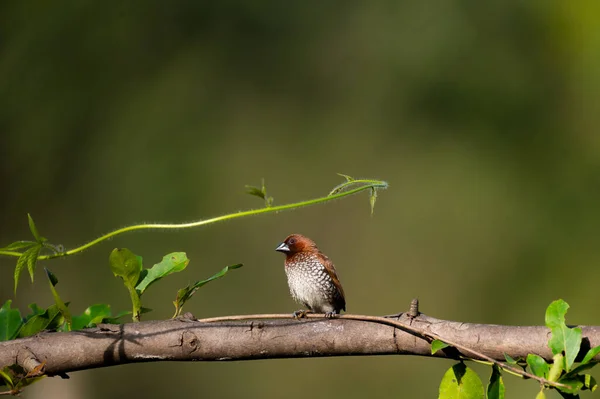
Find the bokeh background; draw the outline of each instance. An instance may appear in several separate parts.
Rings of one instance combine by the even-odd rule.
[[[600,2],[529,2],[498,0],[412,2],[396,1],[306,3],[221,1],[29,2],[3,2],[0,8],[0,245],[29,237],[26,215],[30,211],[43,235],[69,249],[116,228],[141,222],[189,221],[262,206],[261,200],[244,194],[244,185],[265,182],[277,205],[321,196],[343,180],[336,173],[388,180],[391,188],[380,193],[373,217],[365,194],[319,206],[176,232],[139,232],[123,235],[72,258],[42,263],[60,278],[59,290],[75,314],[96,303],[110,303],[115,312],[129,308],[127,292],[108,269],[108,256],[113,247],[126,247],[143,256],[148,267],[170,251],[185,251],[191,259],[189,269],[154,286],[143,297],[153,319],[170,318],[176,289],[239,261],[246,266],[201,290],[185,308],[198,317],[251,313],[291,312],[297,308],[288,295],[282,256],[273,249],[288,233],[300,232],[312,237],[335,262],[347,293],[349,313],[386,314],[405,310],[413,297],[420,297],[423,312],[436,317],[468,322],[543,325],[545,308],[553,299],[564,298],[571,306],[568,322],[598,325],[597,282],[600,277],[600,133],[600,31],[597,26]],[[451,361],[391,356],[217,363],[142,364],[73,373],[70,380],[51,379],[32,386],[26,397],[150,398],[171,396],[236,398],[436,397],[440,379]],[[52,299],[40,266],[33,285],[23,276],[17,297],[12,294],[14,258],[1,258],[0,263],[0,300],[12,299],[24,314],[30,302],[49,307]],[[505,377],[510,397],[534,397],[536,384]],[[476,368],[486,380],[489,368]]]

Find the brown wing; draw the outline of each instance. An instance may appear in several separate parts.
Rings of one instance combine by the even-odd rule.
[[[345,306],[346,304],[345,299],[345,295],[341,284],[338,277],[333,263],[327,256],[320,252],[317,255],[320,259],[325,268],[325,269],[332,280],[334,284],[337,289],[339,295],[336,296],[335,301],[335,308],[338,309],[346,310]]]

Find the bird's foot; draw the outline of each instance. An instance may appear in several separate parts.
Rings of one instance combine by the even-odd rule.
[[[305,318],[308,313],[312,313],[311,312],[310,310],[298,310],[294,312],[293,311],[292,317],[297,320],[302,319],[300,318]]]
[[[333,318],[337,315],[338,315],[337,311],[335,310],[334,310],[330,312],[326,312],[325,314],[325,318]]]

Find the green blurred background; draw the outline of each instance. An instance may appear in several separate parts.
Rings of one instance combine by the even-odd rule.
[[[176,232],[140,232],[124,235],[71,258],[44,263],[60,278],[59,290],[75,314],[95,303],[110,303],[115,311],[129,308],[127,292],[108,269],[108,256],[113,247],[129,247],[151,265],[170,251],[186,251],[191,261],[189,269],[152,287],[144,297],[150,318],[170,318],[176,289],[231,264],[243,261],[245,267],[202,289],[185,308],[198,317],[251,313],[290,312],[298,308],[289,297],[281,256],[273,249],[289,232],[308,234],[335,261],[347,294],[349,313],[384,314],[406,310],[411,298],[419,296],[424,313],[441,318],[480,323],[543,324],[545,306],[560,296],[572,306],[568,322],[598,325],[596,289],[600,273],[600,136],[596,128],[600,120],[600,31],[597,26],[600,2],[548,2],[493,1],[371,2],[170,2],[152,1],[98,2],[3,2],[0,8],[0,209],[0,245],[29,237],[26,215],[30,211],[43,235],[70,249],[115,228],[139,222],[190,221],[263,205],[260,200],[244,194],[244,185],[265,182],[277,205],[321,196],[343,180],[335,172],[387,180],[391,188],[381,193],[372,217],[366,194],[311,208]],[[288,398],[436,397],[439,382],[450,361],[391,355],[385,357],[278,360],[229,363],[162,363],[124,366],[74,373],[71,380],[50,379],[32,387],[26,397],[205,397]],[[33,286],[24,276],[15,303],[24,312],[31,301],[47,307],[53,302],[40,266]],[[13,258],[0,259],[0,300],[12,298]],[[507,377],[509,397],[534,397],[538,385]]]

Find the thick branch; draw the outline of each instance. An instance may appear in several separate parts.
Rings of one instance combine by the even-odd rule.
[[[25,361],[45,362],[44,371],[51,375],[62,374],[73,371],[129,363],[155,361],[184,361],[247,360],[275,358],[404,354],[408,355],[431,356],[430,345],[427,340],[396,328],[372,322],[347,319],[327,319],[314,316],[307,320],[277,319],[283,315],[262,315],[272,320],[257,320],[205,322],[183,317],[174,320],[154,321],[117,325],[101,325],[96,328],[67,333],[42,333],[31,337],[0,343],[0,368]],[[421,315],[412,321],[413,327],[445,338],[498,360],[504,360],[504,352],[513,357],[524,357],[529,353],[536,353],[548,360],[553,358],[546,344],[550,333],[545,326],[511,326],[472,324],[441,320]],[[584,339],[581,353],[585,353],[590,346],[600,345],[600,326],[582,326]],[[459,356],[474,357],[453,348],[447,348],[432,356],[455,358]],[[399,321],[409,325],[410,319],[403,314]]]

